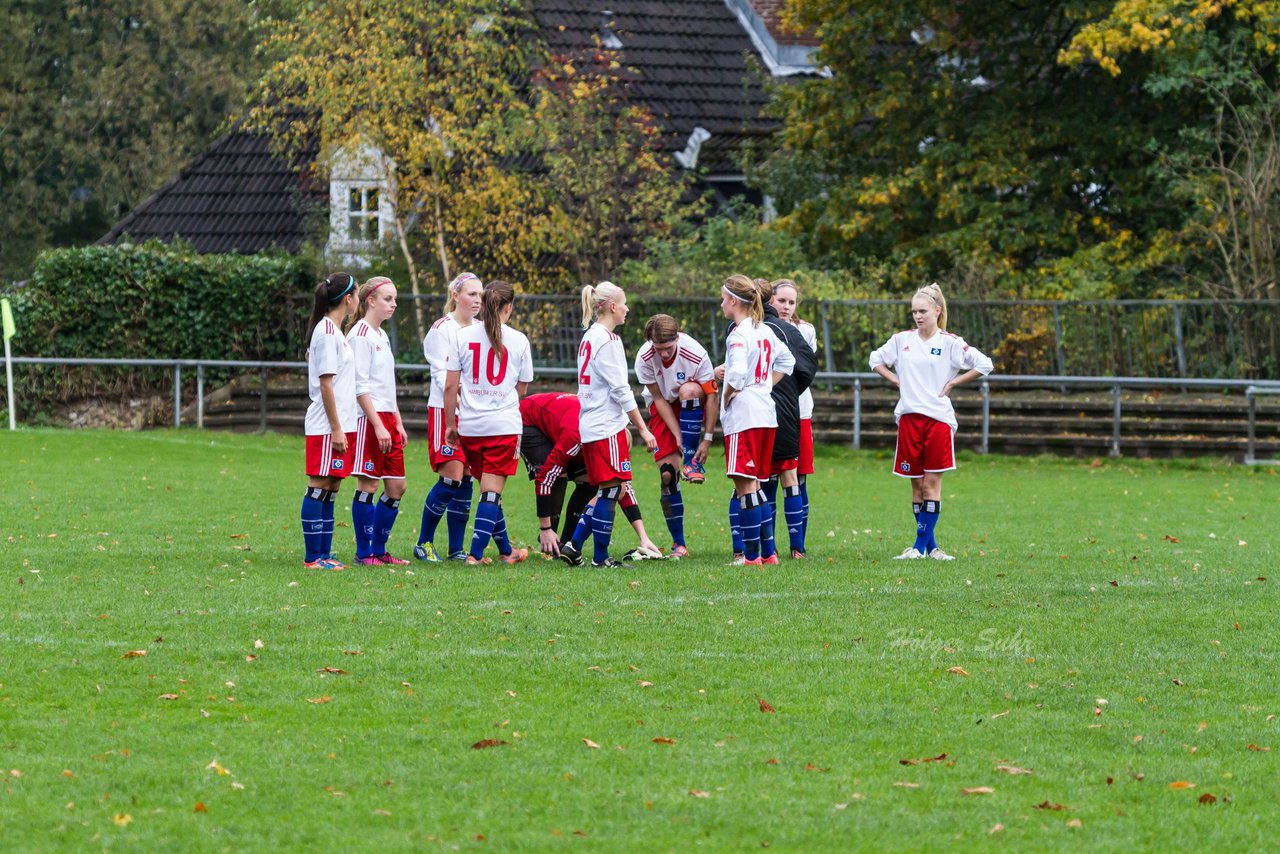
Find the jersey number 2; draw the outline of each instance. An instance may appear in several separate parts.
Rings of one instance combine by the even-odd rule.
[[[495,387],[499,385],[505,377],[507,366],[507,357],[508,351],[504,349],[502,357],[498,358],[496,352],[490,349],[488,355],[486,370],[486,378],[489,384]],[[480,369],[482,345],[478,342],[473,342],[468,345],[473,357],[473,384],[478,384],[480,380]]]
[[[587,371],[591,357],[592,349],[590,342],[584,341],[581,345],[578,353],[579,361],[579,381],[581,385],[589,385],[591,379]]]

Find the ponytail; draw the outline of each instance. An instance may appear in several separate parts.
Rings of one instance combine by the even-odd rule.
[[[502,358],[505,352],[501,339],[501,314],[504,308],[514,302],[514,287],[507,282],[496,280],[485,285],[481,297],[480,317],[493,350]]]
[[[463,272],[452,280],[448,286],[446,303],[444,309],[444,313],[447,314],[455,310],[457,306],[457,295],[466,283],[473,280],[479,283],[480,281],[479,277],[470,272]]]
[[[314,304],[307,326],[308,342],[313,333],[316,325],[352,291],[356,288],[356,279],[351,275],[344,272],[338,272],[332,274],[316,286],[314,293]]]
[[[763,323],[764,313],[760,290],[753,279],[741,274],[731,276],[725,280],[722,286],[722,290],[732,296],[740,303],[748,307],[754,326],[758,326]]]
[[[581,293],[583,314],[582,319],[582,329],[589,328],[591,324],[597,317],[601,307],[607,302],[620,299],[623,295],[623,290],[612,282],[604,281],[595,286],[589,285],[583,287]]]
[[[928,298],[941,309],[938,321],[938,329],[946,331],[948,316],[947,303],[942,291],[938,284],[935,282],[924,287],[917,291],[916,296],[922,296]]]

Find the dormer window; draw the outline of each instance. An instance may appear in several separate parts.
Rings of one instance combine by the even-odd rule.
[[[330,178],[329,207],[329,238],[326,245],[326,253],[338,262],[358,268],[367,263],[378,247],[393,230],[393,212],[389,193],[394,181],[395,163],[376,148],[366,143],[352,149],[344,148],[334,151],[329,160]]]

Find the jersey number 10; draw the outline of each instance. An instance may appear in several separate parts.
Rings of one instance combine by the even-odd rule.
[[[507,371],[508,351],[505,347],[500,360],[494,350],[489,349],[485,375],[489,385],[496,387],[500,385]],[[473,384],[480,384],[480,369],[482,345],[478,342],[471,342],[468,346],[471,352],[473,365],[472,380]]]

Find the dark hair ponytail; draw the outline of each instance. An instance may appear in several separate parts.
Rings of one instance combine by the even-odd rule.
[[[484,328],[493,349],[501,358],[505,352],[501,340],[501,330],[502,322],[500,316],[503,309],[514,302],[514,287],[505,281],[494,280],[485,285],[481,297],[480,316],[483,322]]]
[[[350,274],[343,272],[338,272],[332,274],[315,287],[313,309],[307,327],[307,337],[308,343],[316,326],[325,315],[334,308],[350,293],[354,292],[358,286],[354,277]]]

